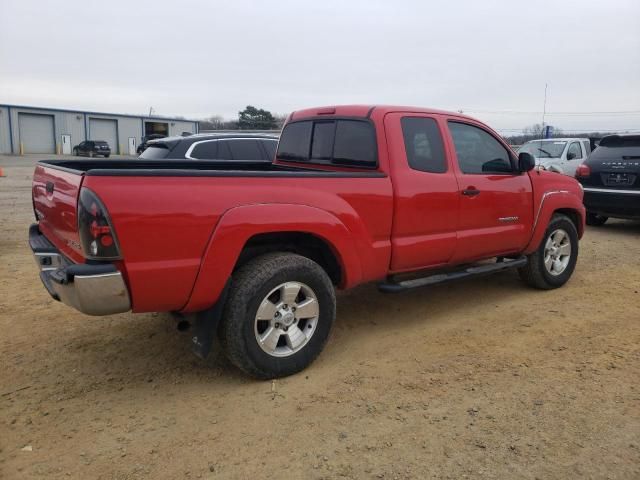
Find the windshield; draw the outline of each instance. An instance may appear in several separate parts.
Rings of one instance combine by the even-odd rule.
[[[542,158],[557,158],[561,157],[567,142],[561,141],[532,141],[525,144],[519,149],[518,153],[524,152],[529,153],[535,157]]]

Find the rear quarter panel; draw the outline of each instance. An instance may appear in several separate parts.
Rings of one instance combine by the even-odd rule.
[[[337,178],[256,177],[86,176],[84,185],[95,191],[106,205],[117,233],[124,261],[122,265],[130,290],[134,312],[157,311],[199,310],[214,305],[246,240],[255,233],[274,231],[298,231],[316,234],[328,240],[348,269],[345,286],[385,276],[388,268],[390,251],[389,233],[392,219],[392,191],[389,177]],[[346,231],[351,238],[350,243],[343,238]],[[194,302],[188,302],[193,290]]]

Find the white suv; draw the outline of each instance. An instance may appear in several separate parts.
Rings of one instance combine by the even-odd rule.
[[[532,154],[536,160],[536,164],[547,170],[565,174],[573,177],[577,168],[591,153],[591,146],[589,138],[554,138],[552,139],[533,140],[524,144],[518,149],[518,153],[525,152]]]

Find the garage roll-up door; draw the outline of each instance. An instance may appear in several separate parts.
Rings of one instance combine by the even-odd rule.
[[[100,119],[92,118],[89,121],[89,140],[94,140],[92,141],[101,140],[106,141],[110,146],[112,153],[116,154],[119,153],[118,137],[117,132],[117,120]]]
[[[20,142],[24,153],[55,153],[54,117],[52,115],[36,114],[19,113],[18,116]]]

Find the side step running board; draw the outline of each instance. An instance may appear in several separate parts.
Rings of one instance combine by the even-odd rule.
[[[463,270],[438,274],[434,274],[424,277],[396,282],[392,281],[383,282],[378,285],[379,290],[386,293],[396,293],[415,288],[437,284],[460,279],[489,274],[513,268],[517,268],[525,266],[527,262],[527,258],[523,256],[516,259],[499,261],[495,263],[469,267]]]

